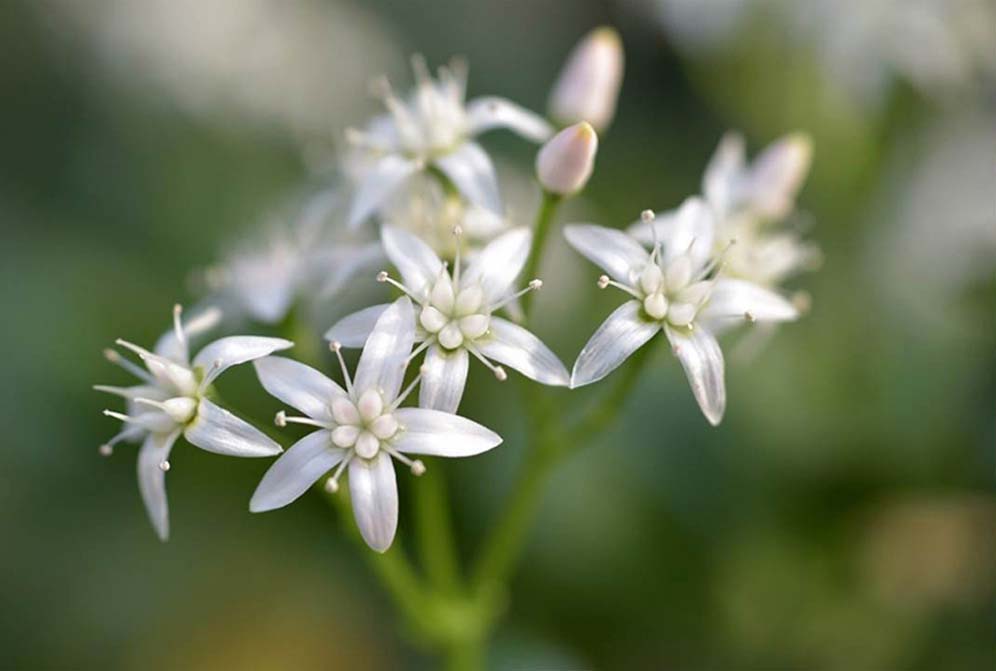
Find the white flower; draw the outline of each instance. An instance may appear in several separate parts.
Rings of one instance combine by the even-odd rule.
[[[441,172],[469,202],[497,213],[502,213],[495,171],[489,155],[472,139],[481,133],[496,128],[507,128],[534,142],[544,142],[552,133],[552,128],[540,117],[503,98],[484,97],[465,102],[466,71],[459,63],[439,70],[438,79],[432,79],[423,61],[417,57],[412,61],[418,85],[406,101],[394,94],[386,80],[381,80],[378,91],[390,113],[376,118],[363,130],[350,129],[346,137],[361,155],[352,157],[353,166],[361,163],[358,188],[348,218],[349,226],[356,226],[379,209],[386,199],[414,174],[431,167]]]
[[[730,132],[723,137],[705,171],[702,187],[704,197],[716,215],[716,228],[713,253],[724,253],[724,273],[767,286],[775,286],[790,276],[818,264],[820,252],[813,244],[803,242],[797,232],[781,228],[772,230],[772,225],[788,216],[794,208],[796,196],[809,170],[812,157],[812,144],[808,136],[798,133],[787,135],[772,143],[750,164],[746,162],[744,139],[740,134]],[[651,244],[655,234],[670,226],[677,213],[673,210],[656,216],[654,220],[637,222],[627,230],[644,244]]]
[[[714,425],[720,423],[725,407],[724,359],[715,335],[738,323],[793,321],[798,315],[792,304],[776,293],[744,280],[724,277],[717,273],[718,260],[712,257],[714,217],[710,208],[700,198],[688,198],[667,227],[661,227],[661,236],[649,253],[633,238],[620,231],[593,225],[573,225],[565,227],[565,237],[575,249],[608,273],[599,279],[599,287],[613,286],[633,297],[610,315],[590,339],[579,355],[572,372],[571,385],[577,387],[601,380],[662,329],[687,375],[695,397],[707,419]],[[644,218],[653,219],[653,213],[647,211]]]
[[[534,278],[522,291],[511,293],[512,284],[525,265],[532,239],[532,232],[524,227],[512,229],[491,241],[463,271],[458,254],[451,274],[446,265],[426,244],[412,234],[390,226],[383,226],[382,240],[386,254],[401,274],[403,285],[382,272],[377,279],[393,284],[417,303],[419,351],[426,350],[420,394],[420,406],[455,413],[463,394],[471,354],[503,381],[506,377],[505,371],[492,360],[512,367],[533,380],[550,385],[568,385],[569,376],[562,363],[537,337],[524,328],[493,314],[529,290],[538,289],[542,283]],[[328,331],[324,337],[348,347],[357,347],[363,344],[377,319],[388,305],[377,305],[347,316]]]
[[[258,235],[250,236],[231,248],[221,264],[208,270],[206,274],[213,300],[226,304],[226,314],[244,314],[261,323],[274,324],[284,319],[296,300],[305,296],[326,298],[339,290],[360,271],[384,262],[379,243],[328,239],[328,221],[338,206],[339,196],[334,190],[317,195],[291,216],[275,216]]]
[[[105,410],[103,414],[122,420],[126,427],[100,449],[102,455],[109,456],[115,444],[124,440],[143,441],[138,458],[138,476],[139,488],[151,522],[160,538],[166,541],[169,532],[168,509],[164,479],[172,446],[181,433],[192,444],[209,452],[242,457],[262,457],[280,453],[283,449],[263,433],[209,400],[206,393],[213,381],[229,367],[247,362],[293,346],[284,339],[247,336],[224,337],[206,346],[191,360],[188,345],[189,338],[206,331],[220,319],[220,312],[209,310],[183,324],[179,305],[174,310],[174,328],[160,338],[152,352],[119,338],[117,344],[136,353],[145,365],[145,369],[122,357],[117,351],[109,349],[104,352],[109,360],[140,379],[140,385],[125,387],[97,385],[94,389],[120,396],[127,400],[127,414]]]
[[[624,58],[621,40],[616,30],[610,27],[603,26],[592,30],[572,50],[551,92],[549,107],[551,117],[566,126],[586,120],[599,132],[603,132],[612,121],[623,76]]]
[[[542,147],[536,157],[536,172],[538,180],[545,191],[562,196],[571,195],[583,189],[590,178],[593,171],[598,142],[597,134],[588,122],[580,122],[561,131]]]
[[[270,357],[254,362],[261,383],[270,394],[303,412],[306,417],[288,417],[282,412],[277,415],[277,424],[296,423],[320,427],[291,446],[267,471],[249,502],[252,513],[276,509],[295,500],[332,468],[336,469],[325,485],[328,491],[338,491],[338,479],[348,466],[351,499],[357,524],[366,543],[379,553],[388,550],[394,538],[398,519],[398,499],[396,478],[392,457],[409,467],[416,476],[426,469],[421,461],[409,459],[406,455],[426,455],[456,457],[476,455],[501,444],[501,437],[483,426],[462,417],[430,409],[399,407],[418,381],[413,381],[403,393],[401,389],[415,334],[413,307],[408,297],[402,297],[381,312],[365,344],[353,380],[349,376],[337,342],[332,347],[341,363],[346,389],[307,365],[279,357]]]

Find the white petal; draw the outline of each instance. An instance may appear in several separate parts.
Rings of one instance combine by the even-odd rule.
[[[707,203],[699,197],[691,197],[686,199],[678,209],[670,225],[657,228],[664,248],[664,258],[668,264],[676,258],[687,254],[692,260],[694,269],[698,270],[706,263],[712,254],[715,234],[715,215]]]
[[[363,175],[362,180],[354,196],[347,220],[347,227],[356,228],[381,207],[397,188],[401,186],[410,176],[420,169],[418,162],[409,160],[396,155],[389,155],[380,159]]]
[[[349,465],[349,482],[351,499],[355,519],[362,536],[368,545],[377,552],[384,552],[390,547],[396,532],[398,517],[398,498],[396,478],[394,468],[388,453],[381,450],[373,460],[369,461],[359,458],[353,458]]]
[[[627,284],[631,283],[631,273],[638,272],[649,262],[649,254],[637,241],[621,231],[591,224],[572,224],[564,227],[564,236],[575,250],[603,269],[615,280]]]
[[[160,465],[168,460],[171,450],[180,432],[179,430],[169,433],[152,433],[146,437],[139,451],[137,467],[139,490],[150,521],[160,539],[166,542],[169,534],[169,518],[168,505],[164,479],[166,474]]]
[[[249,506],[250,512],[262,512],[279,508],[285,506],[298,498],[325,473],[342,461],[347,451],[333,445],[331,441],[331,432],[324,430],[319,430],[305,436],[293,445],[271,465],[263,477],[252,496]]]
[[[570,382],[570,375],[558,357],[536,336],[524,328],[499,317],[492,317],[490,324],[490,335],[476,344],[485,356],[507,365],[532,379],[544,384],[556,386],[568,386]]]
[[[254,362],[255,369],[261,384],[270,395],[299,410],[309,417],[321,421],[332,421],[331,403],[333,398],[346,396],[346,392],[336,383],[314,368],[293,360],[281,357],[269,356]]]
[[[755,159],[750,168],[745,186],[753,211],[762,216],[773,219],[779,219],[787,215],[793,206],[796,195],[809,170],[812,156],[812,143],[808,136],[797,133],[781,138],[770,145]]]
[[[458,191],[471,203],[501,215],[502,210],[496,174],[490,158],[480,146],[472,142],[465,142],[458,149],[435,160],[435,164],[453,183]]]
[[[209,384],[229,367],[247,362],[270,355],[274,352],[292,347],[293,343],[285,339],[255,336],[230,336],[214,341],[202,349],[194,358],[193,365],[202,367],[206,374],[205,379],[201,384],[202,388]]]
[[[361,349],[372,331],[377,321],[390,304],[380,304],[360,310],[345,317],[335,324],[325,333],[324,338],[331,342],[338,342],[344,347]]]
[[[777,293],[753,283],[741,279],[727,278],[719,278],[712,291],[708,302],[699,314],[699,320],[708,325],[710,330],[722,330],[747,321],[770,322],[792,321],[798,318],[799,312],[792,303]]]
[[[735,132],[729,132],[724,135],[716,149],[704,173],[702,187],[704,196],[711,205],[716,208],[721,217],[727,215],[735,204],[745,171],[745,145],[743,136]]]
[[[582,350],[575,362],[571,377],[571,387],[576,388],[602,379],[620,365],[633,353],[653,337],[661,328],[660,323],[645,320],[641,313],[641,304],[637,301],[629,301],[618,308],[609,316],[592,336]]]
[[[456,413],[463,394],[468,372],[469,354],[462,348],[446,353],[438,345],[433,345],[428,350],[424,359],[419,394],[419,407],[434,409],[449,413]]]
[[[453,414],[430,409],[418,408],[402,408],[393,413],[403,431],[394,446],[403,453],[450,457],[463,457],[476,455],[493,448],[502,442],[501,436],[473,421]]]
[[[724,375],[724,360],[722,352],[714,336],[705,328],[698,326],[688,334],[666,326],[665,330],[674,352],[682,364],[696,400],[708,421],[714,426],[719,424],[725,411],[726,399]]]
[[[381,238],[384,250],[388,258],[401,274],[404,284],[417,295],[421,294],[436,281],[443,267],[443,263],[436,253],[422,240],[410,232],[385,224],[381,230]]]
[[[192,310],[195,314],[183,322],[182,327],[187,340],[194,338],[213,328],[220,322],[222,314],[220,309],[214,306],[209,306],[204,308]],[[157,342],[153,351],[158,355],[175,361],[187,363],[189,354],[187,349],[176,336],[175,329],[171,328],[162,335]]]
[[[206,399],[201,399],[195,419],[185,428],[184,435],[188,442],[207,451],[225,455],[245,457],[261,457],[279,454],[283,448],[263,433],[243,420]]]
[[[537,143],[544,142],[552,136],[553,128],[548,122],[538,115],[504,98],[488,96],[474,99],[468,102],[467,111],[470,135],[476,135],[495,128],[506,128],[529,140]]]
[[[393,303],[381,314],[365,344],[354,377],[354,388],[360,393],[372,389],[380,390],[386,402],[391,403],[399,392],[404,376],[405,362],[410,354],[414,340],[414,314],[410,298],[403,296]]]
[[[502,234],[487,244],[478,254],[463,275],[460,283],[463,288],[479,283],[483,291],[486,302],[494,302],[504,297],[509,293],[516,278],[521,272],[527,260],[532,240],[532,231],[526,227],[517,227]]]

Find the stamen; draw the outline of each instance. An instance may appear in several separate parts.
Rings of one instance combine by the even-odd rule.
[[[275,416],[274,421],[275,425],[282,428],[289,424],[296,424],[313,426],[326,429],[330,428],[329,424],[308,417],[292,416],[288,416],[285,411],[279,411]]]
[[[106,359],[113,364],[117,365],[133,375],[149,383],[155,383],[153,376],[147,371],[138,366],[132,362],[124,358],[115,350],[109,348],[102,350]]]
[[[418,374],[387,409],[385,410],[383,414],[388,414],[397,409],[400,405],[411,393],[420,382],[422,378],[428,371],[428,366],[424,364],[420,368]]]
[[[128,341],[118,338],[114,343],[118,345],[127,348],[144,360],[148,358],[156,357],[156,355],[142,347]]]
[[[181,320],[182,314],[182,306],[179,304],[175,304],[173,308],[173,325],[175,334],[185,353],[188,348],[188,344]]]
[[[406,359],[402,365],[405,368],[422,352],[433,343],[437,340],[435,336],[431,336],[418,345]]]
[[[697,280],[706,277],[715,271],[720,270],[725,261],[725,257],[733,245],[736,245],[736,238],[731,238],[721,252],[704,267],[697,277]]]
[[[117,419],[125,423],[136,423],[135,419],[126,414],[105,409],[103,411],[103,415]]]
[[[118,433],[105,443],[99,446],[98,451],[101,456],[108,457],[112,455],[114,446],[118,443],[125,439],[128,434],[128,430],[127,429]]]
[[[652,209],[647,209],[642,211],[640,216],[641,220],[649,226],[651,234],[653,247],[651,254],[651,261],[656,263],[661,251],[661,241],[659,240],[658,233],[655,223],[656,215]]]
[[[349,454],[340,462],[333,474],[326,480],[325,489],[328,493],[336,493],[339,489],[338,481],[342,473],[356,453],[350,450]]]
[[[218,371],[222,368],[224,362],[220,358],[215,360],[214,361],[210,369],[206,372],[197,389],[198,394],[203,394],[204,392],[217,376]]]
[[[606,274],[599,277],[597,284],[598,288],[604,289],[610,286],[618,289],[639,300],[643,298],[636,291],[629,287],[620,283],[610,279]]]
[[[409,289],[399,282],[390,277],[387,271],[380,271],[376,278],[379,283],[388,283],[395,287],[411,298],[414,302],[421,304],[422,300],[415,296]]]
[[[167,472],[170,470],[171,466],[170,462],[166,460],[165,460],[161,462],[160,461],[159,467],[163,472]]]
[[[529,292],[540,289],[543,285],[542,279],[533,279],[522,289],[514,294],[507,297],[498,303],[490,307],[490,311],[496,311],[500,309]]]
[[[129,399],[133,397],[135,393],[134,391],[128,388],[108,385],[92,385],[94,390],[111,394],[124,398]]]
[[[413,460],[409,458],[392,447],[388,445],[384,445],[381,447],[393,457],[410,468],[411,472],[416,476],[420,476],[425,473],[426,468],[423,462],[417,459]]]
[[[756,318],[754,314],[749,311],[744,312],[744,317],[747,322],[752,324],[756,322]]]
[[[495,377],[500,381],[504,381],[507,380],[507,372],[500,366],[495,364],[486,358],[475,346],[468,342],[465,345],[466,349],[494,373]]]
[[[346,387],[348,393],[352,396],[353,390],[352,380],[341,352],[342,346],[340,342],[336,341],[331,341],[329,347],[335,353],[341,368]]]

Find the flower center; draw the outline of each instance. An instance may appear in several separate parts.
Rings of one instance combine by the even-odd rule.
[[[462,288],[455,292],[452,280],[447,273],[442,273],[434,284],[419,316],[420,325],[430,334],[435,335],[440,345],[446,349],[453,350],[460,347],[467,341],[473,341],[487,333],[490,323],[490,315],[485,308],[483,291],[479,285],[473,285]]]
[[[353,449],[358,456],[368,460],[376,457],[381,448],[396,435],[400,428],[397,421],[385,406],[381,394],[375,390],[367,390],[361,394],[356,401],[348,397],[338,397],[332,401],[332,409],[333,417],[338,426],[332,431],[332,440],[339,447],[346,449]]]
[[[647,316],[658,321],[666,321],[674,327],[688,327],[693,321],[696,315],[708,298],[712,287],[711,282],[698,280],[695,276],[691,258],[684,254],[672,260],[667,266],[662,268],[655,258],[642,270],[636,283],[636,287],[642,295],[642,305]]]

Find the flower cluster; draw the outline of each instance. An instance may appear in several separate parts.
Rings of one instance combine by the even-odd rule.
[[[542,251],[557,203],[582,191],[593,174],[600,133],[611,123],[622,78],[622,45],[614,30],[594,30],[573,50],[549,98],[549,120],[501,97],[465,100],[466,68],[457,61],[432,76],[421,57],[413,60],[416,83],[412,93],[399,97],[383,79],[375,87],[388,112],[347,133],[349,149],[342,162],[344,182],[282,215],[261,237],[243,241],[206,275],[211,293],[197,316],[185,322],[177,306],[172,329],[150,351],[120,339],[117,344],[137,354],[145,368],[108,349],[107,358],[140,379],[136,386],[96,388],[125,398],[126,412],[104,411],[126,426],[100,450],[106,456],[121,441],[142,442],[138,458],[139,489],[157,534],[167,539],[168,521],[164,476],[172,446],[180,435],[197,448],[234,456],[274,456],[284,451],[274,439],[223,408],[213,382],[229,367],[251,361],[262,389],[297,412],[277,411],[276,426],[303,425],[315,429],[292,444],[270,467],[248,502],[253,513],[289,505],[317,482],[332,495],[345,475],[356,524],[369,547],[384,553],[396,537],[399,505],[395,461],[419,477],[427,468],[421,457],[471,457],[500,445],[503,439],[493,431],[458,414],[473,358],[503,382],[510,368],[536,384],[574,389],[601,380],[662,331],[682,365],[706,419],[718,425],[725,409],[724,359],[716,337],[741,323],[794,321],[800,309],[782,294],[779,283],[811,262],[812,249],[784,227],[810,163],[811,145],[801,134],[783,138],[747,166],[742,137],[726,136],[706,171],[702,194],[657,217],[648,209],[627,232],[588,224],[566,225],[563,235],[574,248],[605,271],[597,286],[621,289],[628,298],[594,333],[570,370],[525,322],[532,291],[540,289]],[[317,370],[330,352],[311,347],[305,363],[273,354],[294,345],[283,338],[248,336],[221,337],[191,358],[188,341],[219,325],[221,311],[301,337],[298,306],[363,286],[378,289],[374,279],[395,296],[330,323],[308,323],[315,338],[322,332],[341,369],[341,385]],[[534,168],[543,200],[533,229],[504,204],[492,158],[476,140],[483,132],[502,127],[541,145]],[[343,350],[361,349],[354,374],[350,376]],[[362,223],[375,219],[378,232]]]

